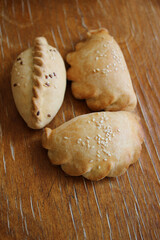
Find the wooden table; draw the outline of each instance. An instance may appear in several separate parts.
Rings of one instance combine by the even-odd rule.
[[[160,239],[159,182],[160,130],[160,64],[160,39],[160,0],[94,0],[90,1],[76,0],[61,0],[57,1],[41,0],[11,0],[0,0],[0,7],[0,239],[39,239],[53,240],[80,239],[98,240],[103,239]],[[60,168],[51,165],[47,156],[47,152],[41,146],[41,135],[43,130],[36,131],[29,129],[16,110],[11,91],[10,82],[10,74],[13,62],[17,55],[32,44],[36,36],[45,36],[50,44],[58,48],[63,57],[69,52],[73,50],[76,43],[85,38],[87,30],[106,27],[120,45],[125,56],[138,100],[137,112],[142,119],[145,136],[141,157],[137,163],[130,167],[128,171],[123,176],[112,179],[107,178],[98,182],[92,182],[80,177],[70,177],[65,175]],[[54,120],[48,125],[53,129],[76,116],[90,112],[84,101],[79,101],[73,98],[70,88],[70,83],[68,82],[64,103]]]

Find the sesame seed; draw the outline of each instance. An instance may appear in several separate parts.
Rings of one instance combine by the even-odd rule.
[[[93,72],[96,72],[96,69],[93,69]]]
[[[108,120],[108,117],[105,117],[104,120]]]
[[[95,122],[95,118],[93,118],[92,121]]]
[[[98,168],[99,169],[102,167],[99,165]]]
[[[88,120],[88,124],[89,123],[92,121]]]
[[[98,155],[100,152],[98,149],[97,151]]]
[[[99,158],[100,158],[100,154],[95,155]]]
[[[104,152],[109,156],[111,156],[110,152],[109,152],[105,150],[102,151]]]
[[[98,58],[100,57],[96,57],[96,60],[100,59]]]
[[[90,145],[88,143],[87,148],[90,148]]]
[[[120,132],[120,129],[117,129],[117,132]]]
[[[104,158],[106,159],[102,159],[105,161],[107,161],[107,158]]]
[[[82,139],[80,138],[77,140],[82,141]]]
[[[102,45],[105,47],[107,47],[107,45],[105,44]]]
[[[83,145],[81,146],[85,146],[85,142],[80,143]]]
[[[68,137],[64,136],[64,139],[67,139],[65,140],[70,139]]]
[[[91,162],[93,162],[93,160],[88,161]]]
[[[94,147],[96,146],[92,146],[92,149],[96,148]]]
[[[95,51],[98,53],[99,53],[99,50]]]
[[[100,70],[101,69],[97,68],[96,71],[99,72]]]
[[[88,137],[87,135],[87,139],[90,139],[89,135]]]

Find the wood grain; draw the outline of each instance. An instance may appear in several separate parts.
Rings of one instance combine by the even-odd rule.
[[[58,1],[44,0],[33,1],[29,0],[0,0],[0,7],[0,239],[52,239],[138,239],[160,239],[159,183],[160,135],[160,54],[160,2],[156,0],[112,0],[85,0],[62,0]],[[85,38],[87,30],[105,26],[118,42],[125,56],[138,100],[137,112],[141,117],[144,130],[145,138],[141,157],[137,163],[130,167],[126,174],[114,179],[107,179],[97,182],[91,182],[81,177],[70,177],[65,175],[59,167],[52,166],[47,157],[47,153],[41,146],[41,135],[43,130],[35,131],[28,128],[16,110],[11,91],[10,82],[10,74],[13,62],[17,55],[22,51],[32,45],[35,37],[43,35],[47,38],[49,43],[57,48],[64,58],[68,52],[72,51],[76,43]],[[79,101],[73,98],[70,88],[70,82],[68,82],[64,103],[54,120],[48,126],[54,128],[76,116],[90,112],[84,101]]]

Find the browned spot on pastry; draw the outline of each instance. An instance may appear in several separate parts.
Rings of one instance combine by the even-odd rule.
[[[21,61],[20,64],[23,65],[23,61]]]
[[[48,77],[49,76],[45,75],[45,78],[48,79]]]
[[[42,58],[43,57],[43,53],[40,51],[36,51],[34,54],[35,57],[41,57]]]
[[[49,74],[49,77],[52,78],[52,76],[53,75]]]
[[[14,87],[18,86],[17,85],[17,83],[13,84]]]
[[[20,61],[21,60],[20,56],[18,59],[17,57],[17,61]]]
[[[34,69],[35,76],[36,75],[40,77],[42,76],[42,74],[41,69],[37,66],[35,64]]]
[[[40,114],[40,111],[37,111],[37,116],[41,115]]]
[[[34,77],[33,79],[34,83],[35,86],[33,87],[34,89],[36,85],[37,88],[38,87],[40,90],[41,84],[41,83],[38,78],[39,77]]]
[[[53,72],[53,76],[56,76],[56,74],[57,73]]]
[[[49,114],[46,116],[51,117],[51,115]]]
[[[39,93],[41,89],[42,86],[41,85],[37,87],[35,85],[33,88],[33,95],[37,98],[39,98]],[[39,83],[38,82],[37,80],[37,83],[38,84],[41,84]]]
[[[36,45],[34,49],[36,51],[34,52],[41,51],[42,51],[42,49],[40,45]]]
[[[41,58],[37,57],[34,57],[33,60],[34,64],[38,65],[39,66],[43,66],[44,64]]]

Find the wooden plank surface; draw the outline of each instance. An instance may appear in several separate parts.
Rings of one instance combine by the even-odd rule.
[[[160,53],[160,0],[154,0],[85,0],[61,0],[57,1],[45,0],[0,0],[0,7],[0,239],[52,239],[135,239],[160,239],[159,182],[160,130]],[[87,30],[106,27],[118,42],[125,56],[138,100],[137,112],[141,117],[145,135],[145,140],[141,156],[138,162],[129,168],[126,174],[120,177],[112,179],[107,178],[98,182],[92,182],[80,177],[72,177],[66,176],[59,167],[52,166],[47,157],[47,152],[41,146],[41,135],[43,130],[35,131],[28,128],[16,110],[11,91],[10,82],[10,74],[13,62],[17,55],[22,51],[32,45],[35,37],[44,35],[50,44],[58,48],[64,59],[68,52],[73,51],[75,43],[85,38]],[[68,82],[64,103],[54,120],[48,125],[53,129],[76,116],[90,112],[84,101],[79,101],[73,98],[70,88],[70,83]]]

